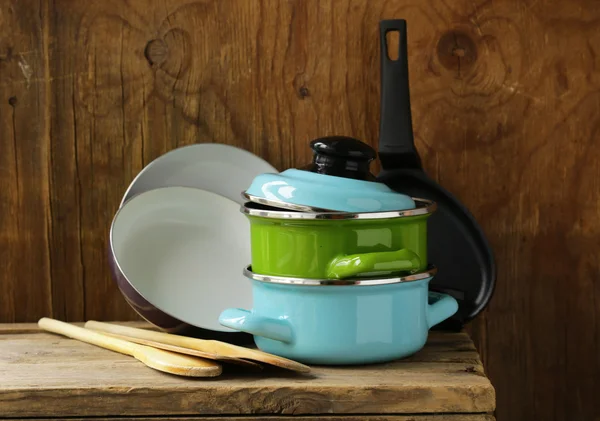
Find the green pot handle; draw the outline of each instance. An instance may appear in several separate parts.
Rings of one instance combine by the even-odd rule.
[[[365,253],[339,256],[332,260],[328,266],[327,275],[329,279],[342,279],[351,277],[366,273],[376,272],[401,271],[412,271],[418,269],[421,264],[420,257],[410,250],[406,249],[402,249],[394,251]]]

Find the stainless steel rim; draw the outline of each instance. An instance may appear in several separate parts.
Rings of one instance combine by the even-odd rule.
[[[412,197],[417,206],[411,209],[394,211],[372,212],[363,212],[355,213],[334,211],[326,212],[304,212],[287,210],[262,209],[251,206],[257,203],[247,202],[241,206],[240,211],[246,215],[277,219],[292,219],[315,220],[351,220],[358,219],[365,220],[407,217],[431,214],[437,209],[437,204],[433,201],[425,199]]]
[[[266,283],[291,285],[302,286],[373,286],[413,282],[433,277],[437,273],[437,269],[434,265],[430,265],[426,271],[401,277],[379,277],[359,278],[338,280],[332,279],[317,279],[286,277],[263,275],[252,272],[251,265],[243,269],[243,275],[250,279]]]
[[[289,203],[277,200],[263,198],[243,192],[241,196],[251,202],[262,204],[268,206],[291,210],[292,211],[319,213],[340,212],[337,211],[321,208]]]

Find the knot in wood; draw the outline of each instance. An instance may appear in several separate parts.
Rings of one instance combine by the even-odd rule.
[[[301,86],[298,91],[300,98],[303,99],[309,96],[310,96],[310,92],[306,86]]]
[[[145,49],[145,56],[151,66],[159,65],[163,63],[167,58],[169,54],[169,50],[167,45],[164,40],[158,39],[149,41]]]
[[[475,62],[478,56],[477,47],[475,42],[472,37],[465,33],[457,30],[452,30],[443,34],[438,43],[437,48],[437,54],[440,62],[444,67],[457,73],[459,77],[467,71]]]
[[[311,96],[311,93],[307,86],[307,76],[303,73],[298,73],[294,78],[293,85],[296,92],[297,97],[302,100],[306,99],[307,97]]]

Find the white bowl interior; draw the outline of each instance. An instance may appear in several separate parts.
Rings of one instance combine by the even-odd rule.
[[[125,276],[135,289],[149,302],[169,315],[194,326],[219,331],[233,331],[219,324],[218,315],[228,307],[252,308],[252,295],[250,282],[242,275],[243,268],[250,263],[250,231],[249,222],[239,209],[239,204],[232,200],[205,190],[186,187],[166,187],[145,192],[129,200],[116,214],[111,231],[111,241],[116,262]]]
[[[240,204],[245,201],[242,197],[242,192],[247,189],[254,178],[263,173],[278,173],[276,169],[266,161],[246,150],[229,145],[216,143],[199,143],[174,149],[159,157],[146,166],[136,177],[128,188],[122,200],[122,204],[139,193],[162,187],[178,186],[198,188],[222,195]]]

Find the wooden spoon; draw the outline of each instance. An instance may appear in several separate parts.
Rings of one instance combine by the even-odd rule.
[[[231,357],[197,350],[150,340],[103,331],[103,334],[135,343],[178,353],[219,361],[225,363],[229,363],[250,368],[260,369],[264,368],[260,364],[240,358]]]
[[[254,361],[270,364],[282,368],[298,372],[306,373],[310,371],[310,367],[295,361],[261,351],[247,348],[215,340],[204,340],[161,332],[135,328],[103,322],[93,321],[89,321],[84,324],[86,328],[109,333],[117,334],[126,337],[133,337],[162,343],[231,357],[248,359]]]
[[[132,356],[147,366],[160,371],[181,376],[196,377],[213,377],[218,376],[223,372],[220,364],[214,361],[179,354],[134,343],[53,319],[43,317],[38,322],[38,326],[47,331],[59,334],[123,354]]]

